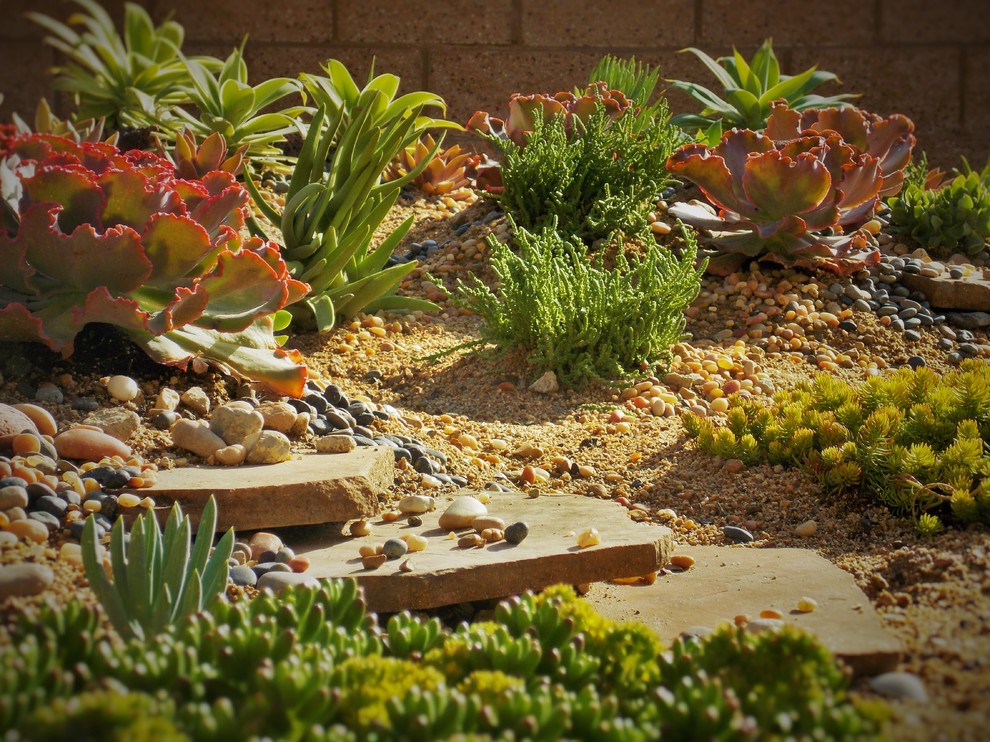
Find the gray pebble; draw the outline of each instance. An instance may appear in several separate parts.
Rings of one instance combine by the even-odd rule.
[[[54,582],[54,573],[50,567],[35,563],[28,562],[0,566],[0,601],[10,597],[31,596],[39,594],[48,588]]]
[[[273,572],[267,573],[258,580],[257,587],[260,590],[269,590],[277,595],[287,588],[298,585],[304,585],[314,587],[318,587],[319,583],[317,579],[309,575],[300,573],[286,572]]]
[[[62,404],[64,400],[63,392],[52,383],[47,382],[39,385],[34,396],[35,400],[49,404]]]
[[[239,565],[231,568],[229,573],[230,579],[235,585],[243,587],[246,586],[255,586],[258,580],[258,577],[252,568],[243,565]]]
[[[750,543],[754,541],[754,536],[748,530],[734,526],[724,526],[722,529],[723,535],[727,538],[737,543]]]
[[[876,692],[887,697],[898,699],[918,701],[923,703],[928,701],[928,694],[922,681],[915,675],[904,672],[888,672],[869,679],[869,686]]]
[[[504,537],[507,542],[513,544],[520,544],[529,534],[530,529],[526,522],[520,521],[509,525],[504,532]]]
[[[917,330],[913,329],[908,329],[904,331],[903,337],[906,341],[911,342],[919,342],[921,339],[921,334]]]
[[[408,546],[405,541],[395,538],[387,539],[383,546],[383,552],[388,559],[391,560],[397,559],[406,554],[408,550]]]

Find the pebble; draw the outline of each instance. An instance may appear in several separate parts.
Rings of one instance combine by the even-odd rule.
[[[474,529],[480,533],[486,529],[496,529],[505,531],[505,523],[504,519],[491,515],[483,515],[475,518],[471,524]]]
[[[188,389],[181,395],[180,402],[197,415],[202,416],[208,415],[211,407],[211,402],[209,396],[201,387],[196,386]]]
[[[695,559],[688,555],[673,555],[670,559],[670,565],[678,568],[684,570],[690,569],[695,563]]]
[[[350,452],[357,448],[357,444],[351,436],[347,435],[326,435],[316,439],[315,444],[316,451],[319,453],[334,454],[341,454]]]
[[[783,620],[775,618],[766,618],[763,617],[754,619],[745,624],[745,628],[747,632],[755,634],[780,630],[784,625]]]
[[[273,533],[264,531],[260,531],[253,534],[246,545],[252,560],[258,561],[263,554],[270,552],[277,554],[283,547],[283,543],[280,537]]]
[[[244,443],[250,437],[259,433],[264,428],[264,417],[257,411],[238,402],[232,402],[216,408],[210,416],[209,429],[227,444]]]
[[[519,521],[511,524],[504,529],[504,537],[507,542],[513,544],[518,544],[527,538],[530,532],[530,528],[527,523],[523,521]]]
[[[104,457],[119,456],[127,459],[131,454],[131,448],[124,443],[100,430],[95,430],[88,428],[78,427],[64,431],[55,437],[53,443],[58,454],[61,458],[72,459],[81,459],[89,461],[98,461]]]
[[[559,391],[559,383],[556,374],[552,371],[548,370],[529,386],[529,390],[535,393],[544,394],[550,394]]]
[[[205,459],[213,455],[219,450],[227,446],[226,442],[212,431],[206,424],[198,421],[180,418],[172,425],[171,432],[174,446],[191,452]]]
[[[33,596],[41,593],[50,587],[54,580],[54,573],[50,567],[40,564],[30,563],[0,565],[0,600],[14,597]]]
[[[298,413],[292,406],[285,402],[268,402],[261,405],[257,408],[257,413],[262,415],[264,428],[278,431],[285,434],[289,434],[292,430],[295,424]]]
[[[141,391],[137,383],[133,378],[122,375],[116,375],[109,378],[107,382],[107,390],[110,396],[117,401],[126,402],[130,402],[136,398]]]
[[[291,456],[291,443],[285,434],[272,430],[262,430],[247,437],[243,442],[244,446],[248,449],[247,464],[274,464],[289,460]]]
[[[750,543],[754,541],[754,537],[752,533],[745,529],[734,526],[724,526],[722,529],[723,535],[730,540],[736,543]]]
[[[815,520],[807,520],[796,527],[794,532],[798,536],[804,538],[812,536],[817,532],[817,524]]]
[[[243,587],[247,586],[254,587],[258,580],[258,576],[252,568],[244,565],[238,565],[230,569],[229,574],[230,581],[235,585]]]
[[[463,495],[454,499],[453,503],[442,513],[438,521],[438,527],[442,530],[454,530],[471,526],[476,517],[487,515],[487,507],[474,497],[469,495]]]
[[[806,596],[797,601],[796,610],[802,613],[808,613],[813,612],[817,609],[818,605],[817,601],[814,599]]]
[[[435,500],[433,497],[424,495],[409,495],[402,498],[398,504],[399,511],[403,514],[421,514],[432,510],[435,506]]]
[[[45,382],[39,385],[34,395],[35,400],[49,404],[58,405],[64,403],[64,396],[61,390],[55,385],[49,382]]]
[[[213,455],[213,460],[217,463],[224,466],[237,466],[244,463],[248,452],[246,446],[239,444],[233,444],[217,450]]]
[[[418,534],[407,534],[403,538],[410,552],[417,552],[425,550],[428,544],[428,539],[425,537]]]
[[[6,511],[14,507],[27,508],[29,501],[28,493],[25,487],[20,485],[9,485],[0,488],[0,511]]]
[[[49,535],[49,529],[42,523],[36,520],[28,518],[22,518],[24,519],[12,520],[7,527],[7,531],[11,532],[20,539],[41,543],[47,542]]]
[[[577,546],[582,549],[601,544],[601,538],[600,534],[596,528],[592,527],[586,529],[579,534],[577,538]]]
[[[155,400],[153,409],[160,411],[174,411],[178,406],[181,400],[178,392],[168,387],[161,387]]]
[[[29,403],[13,404],[13,408],[25,415],[33,422],[37,432],[43,435],[55,436],[57,433],[57,425],[55,419],[45,408]]]
[[[915,701],[923,703],[928,702],[928,695],[922,680],[915,675],[905,672],[888,672],[869,679],[870,688],[879,694],[890,698]]]
[[[457,546],[462,549],[475,548],[485,546],[485,539],[480,534],[472,533],[459,538],[457,542]]]
[[[415,568],[413,562],[409,559],[405,559],[399,566],[399,571],[404,573],[408,573],[413,572]]]
[[[407,542],[401,539],[395,538],[387,539],[383,546],[383,554],[390,560],[397,559],[405,555],[408,550]]]
[[[289,571],[285,571],[271,570],[259,578],[256,586],[258,590],[267,590],[272,592],[277,595],[287,588],[302,585],[310,587],[319,587],[319,581],[310,575],[302,574]]]
[[[372,526],[368,521],[362,520],[358,520],[351,524],[349,529],[352,536],[360,537],[369,536],[372,532]]]
[[[364,569],[371,570],[377,569],[386,563],[388,557],[383,553],[375,554],[364,556],[362,556],[362,564]]]
[[[112,407],[99,410],[87,416],[84,420],[84,424],[98,427],[104,432],[120,441],[124,442],[140,428],[140,419],[137,413],[123,407]]]

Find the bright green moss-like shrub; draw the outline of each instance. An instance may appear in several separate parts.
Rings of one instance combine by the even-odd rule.
[[[590,257],[588,249],[580,239],[563,237],[552,224],[539,232],[515,229],[516,252],[490,235],[488,239],[491,266],[499,281],[493,290],[475,276],[457,284],[456,304],[479,314],[483,318],[482,344],[494,344],[501,351],[519,347],[529,350],[529,360],[541,370],[553,370],[561,381],[569,384],[590,378],[619,379],[642,371],[643,364],[667,363],[671,346],[683,337],[685,309],[697,295],[704,266],[695,269],[696,244],[692,234],[683,229],[686,248],[678,260],[667,248],[652,243],[642,256],[626,257],[620,244],[613,268],[605,268],[605,251]]]
[[[6,739],[62,738],[71,721],[73,734],[93,729],[100,739],[242,739],[315,740],[386,739],[613,739],[617,740],[696,739],[698,731],[725,740],[822,739],[874,739],[879,728],[874,715],[862,713],[847,697],[848,677],[814,639],[793,629],[748,636],[737,629],[722,629],[697,643],[676,642],[666,653],[654,634],[642,625],[620,623],[601,617],[569,588],[557,587],[500,604],[494,621],[435,631],[436,623],[404,614],[383,633],[364,610],[354,581],[330,581],[322,589],[297,588],[236,603],[218,602],[213,612],[192,615],[148,642],[102,631],[95,610],[72,605],[24,618],[0,651],[0,730],[11,730]]]
[[[648,215],[663,188],[672,183],[664,164],[681,140],[679,131],[668,124],[666,102],[662,103],[649,121],[627,112],[614,118],[600,105],[585,123],[578,119],[569,130],[565,116],[559,115],[546,122],[537,116],[523,148],[508,141],[502,143],[505,153],[502,168],[503,191],[500,197],[500,205],[523,228],[535,230],[555,222],[562,233],[578,236],[589,243],[618,232],[628,235],[648,234]]]
[[[947,183],[937,188],[926,188],[923,182],[907,182],[900,195],[890,200],[892,224],[927,249],[940,248],[947,253],[960,250],[971,256],[976,256],[986,252],[990,235],[990,159],[982,171],[973,171],[964,160],[963,170]]]
[[[688,414],[681,417],[688,432],[707,453],[741,459],[750,464],[765,460],[773,464],[804,465],[816,473],[828,493],[858,489],[876,496],[894,510],[918,516],[929,511],[948,510],[961,521],[990,523],[990,457],[986,454],[990,433],[990,367],[984,361],[966,360],[959,371],[941,375],[927,368],[903,369],[884,377],[874,377],[855,387],[828,375],[818,375],[813,381],[800,383],[792,390],[778,392],[769,405],[732,398],[725,426]],[[934,513],[919,524],[926,536],[938,532]]]

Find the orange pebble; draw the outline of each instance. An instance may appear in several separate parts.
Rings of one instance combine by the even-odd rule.
[[[25,480],[29,484],[35,483],[37,480],[38,474],[36,470],[15,462],[11,467],[11,475]]]
[[[733,619],[734,624],[737,626],[744,626],[749,623],[750,619],[746,614],[737,614]]]
[[[128,480],[128,487],[133,488],[141,488],[145,487],[145,481],[142,477],[138,477],[134,476]]]
[[[302,573],[308,570],[310,566],[310,560],[304,556],[298,556],[289,560],[288,564],[294,573]]]
[[[0,463],[0,477],[5,477],[10,476],[11,472],[11,467],[9,462],[4,461]]]
[[[767,619],[783,619],[783,614],[779,610],[773,609],[765,609],[760,612],[760,618]]]
[[[11,444],[14,454],[19,455],[28,455],[40,453],[41,449],[41,442],[37,435],[30,433],[22,433],[14,436]]]

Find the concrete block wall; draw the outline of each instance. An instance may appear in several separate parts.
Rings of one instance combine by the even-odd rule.
[[[253,80],[317,70],[329,56],[343,60],[357,79],[365,76],[374,57],[377,71],[399,74],[404,90],[429,90],[441,94],[449,104],[449,116],[463,123],[478,108],[502,115],[510,92],[558,91],[582,83],[601,54],[631,55],[660,67],[665,77],[714,84],[709,72],[691,56],[677,51],[694,45],[714,56],[729,52],[734,44],[747,56],[769,35],[786,72],[795,73],[815,64],[839,75],[844,84],[829,92],[861,92],[860,106],[879,113],[903,112],[915,121],[920,145],[934,162],[950,167],[961,153],[980,166],[990,155],[990,135],[983,128],[990,115],[990,4],[984,0],[958,0],[941,3],[922,0],[631,0],[141,0],[158,19],[171,13],[186,29],[186,50],[223,56],[248,33],[247,57]],[[2,0],[5,22],[0,28],[0,89],[8,98],[0,109],[0,121],[12,110],[31,112],[39,94],[52,95],[45,70],[56,61],[54,51],[40,43],[44,32],[21,15],[34,9],[65,19],[75,4],[58,0]],[[669,98],[674,112],[697,110],[692,100],[676,93]],[[119,17],[124,0],[104,0],[103,6]]]

